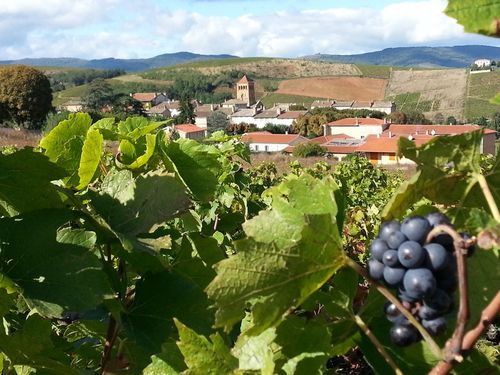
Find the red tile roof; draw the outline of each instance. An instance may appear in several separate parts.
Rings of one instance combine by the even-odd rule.
[[[249,79],[246,74],[237,82],[240,83],[246,83],[253,82],[253,80]]]
[[[386,121],[382,119],[372,118],[344,118],[346,119],[342,119],[325,124],[328,126],[346,126],[367,125],[382,125],[386,124]]]
[[[352,139],[354,138],[350,136],[345,134],[332,134],[334,135],[321,136],[311,139],[310,141],[314,143],[323,144],[330,142],[333,140],[339,139],[344,140],[348,139]]]
[[[174,126],[175,130],[180,131],[184,133],[190,133],[201,132],[205,132],[206,129],[202,128],[192,124],[179,124],[181,125],[176,125]]]
[[[135,93],[131,96],[136,100],[137,100],[141,102],[150,102],[154,100],[157,96],[157,94],[155,93]]]
[[[295,143],[298,141],[306,141],[306,138],[296,134],[273,134],[271,133],[265,134],[262,132],[253,132],[251,133],[247,133],[242,136],[241,141],[249,143],[261,143],[284,144],[290,144]]]
[[[306,115],[305,114],[309,111],[288,111],[281,114],[276,118],[281,119],[296,119],[300,116]]]

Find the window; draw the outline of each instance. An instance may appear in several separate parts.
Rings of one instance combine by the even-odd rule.
[[[259,151],[259,146],[257,145],[255,145],[255,151]]]
[[[269,146],[267,145],[265,145],[265,151],[268,152],[269,150]]]

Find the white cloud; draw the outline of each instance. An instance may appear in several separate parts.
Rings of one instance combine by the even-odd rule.
[[[479,43],[494,45],[500,45],[497,41],[483,37],[465,34],[460,26],[442,13],[446,5],[446,0],[407,1],[390,5],[378,10],[370,8],[335,8],[319,10],[284,10],[260,15],[258,7],[253,8],[253,13],[232,18],[225,16],[222,7],[219,15],[207,15],[187,10],[173,10],[152,0],[80,0],[74,3],[63,0],[11,0],[0,8],[0,59],[48,56],[70,56],[86,58],[117,57],[147,57],[181,50],[202,53],[228,53],[244,56],[287,56],[292,57],[316,53],[346,54],[366,52],[388,47],[418,45],[449,45]],[[214,2],[214,6],[223,7],[224,2]]]

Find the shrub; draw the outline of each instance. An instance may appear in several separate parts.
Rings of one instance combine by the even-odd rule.
[[[326,150],[318,144],[314,143],[303,143],[294,147],[293,155],[297,157],[304,157],[321,156],[325,154]]]

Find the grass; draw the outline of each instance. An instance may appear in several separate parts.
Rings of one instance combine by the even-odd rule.
[[[314,100],[326,100],[326,98],[321,98],[317,97],[317,98],[305,96],[284,94],[276,93],[269,93],[260,99],[266,108],[270,108],[276,103],[291,103],[302,104],[306,107],[310,107],[310,106]]]
[[[356,64],[356,66],[361,72],[364,77],[376,78],[389,79],[390,77],[390,73],[393,67],[387,66],[378,65]]]
[[[468,90],[465,109],[465,116],[467,120],[473,120],[482,116],[487,117],[491,117],[496,112],[500,112],[500,71],[493,71],[493,72],[469,75]]]

